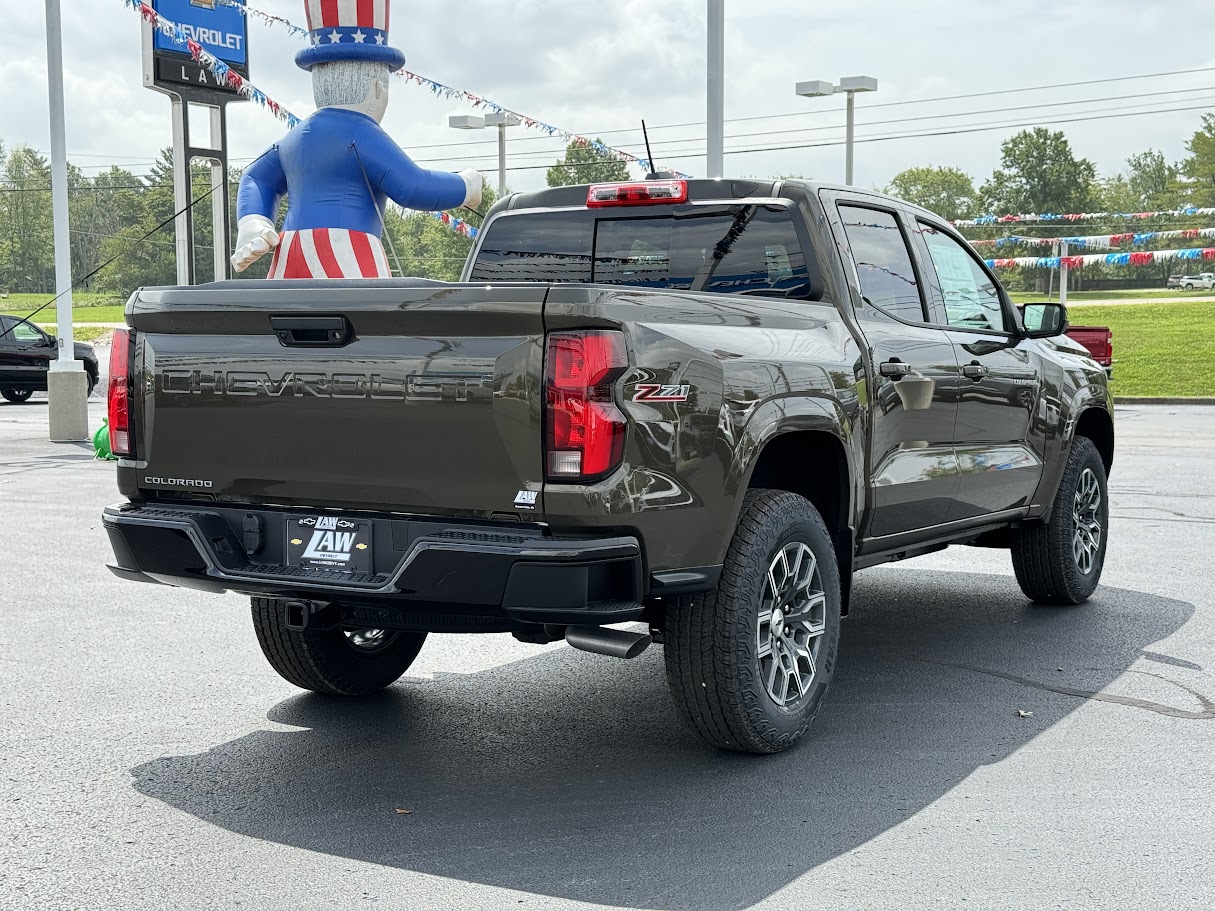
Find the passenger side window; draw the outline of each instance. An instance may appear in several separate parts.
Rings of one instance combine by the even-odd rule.
[[[912,322],[925,322],[926,318],[919,284],[905,238],[894,215],[888,212],[840,204],[839,210],[857,269],[862,294],[875,307],[893,316]]]
[[[921,221],[919,227],[935,268],[945,306],[947,323],[950,327],[1004,332],[1009,330],[997,284],[980,265],[970,250],[948,235]]]

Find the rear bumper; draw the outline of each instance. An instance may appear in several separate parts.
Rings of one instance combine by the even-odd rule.
[[[299,510],[255,508],[250,510],[207,507],[127,506],[108,506],[102,519],[116,558],[110,569],[123,578],[216,592],[228,591],[310,601],[319,609],[328,604],[392,610],[402,626],[451,631],[511,630],[528,623],[603,624],[639,619],[651,581],[644,577],[641,544],[632,536],[586,538],[553,536],[542,526],[483,525],[469,522],[359,515],[373,524],[372,573],[356,573],[285,565],[287,516],[300,516]],[[682,591],[698,587],[685,581],[675,587]]]

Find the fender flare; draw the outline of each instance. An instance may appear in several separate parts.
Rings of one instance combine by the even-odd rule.
[[[737,524],[743,499],[761,455],[771,442],[790,433],[810,431],[829,434],[839,442],[844,454],[848,488],[845,492],[845,513],[850,531],[855,534],[855,509],[858,502],[856,456],[852,448],[852,424],[839,401],[830,398],[794,395],[770,398],[758,404],[750,413],[732,441],[734,456],[726,482],[726,495],[731,499],[727,527],[732,530]],[[728,538],[723,544],[722,553],[723,557],[729,543]]]

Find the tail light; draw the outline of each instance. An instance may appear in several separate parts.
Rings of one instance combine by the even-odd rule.
[[[130,357],[132,337],[128,329],[116,329],[113,334],[110,356],[108,395],[107,399],[110,448],[113,454],[119,456],[131,456],[130,421]]]
[[[686,180],[658,180],[630,183],[599,184],[590,186],[586,203],[588,208],[684,203],[688,200],[688,186]]]
[[[604,477],[623,462],[626,422],[613,400],[612,387],[629,365],[623,334],[613,331],[581,331],[549,334],[547,342],[546,375],[547,416],[546,445],[547,475],[550,480],[589,481]]]

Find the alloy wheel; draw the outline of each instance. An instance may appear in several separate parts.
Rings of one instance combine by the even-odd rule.
[[[1097,557],[1100,552],[1103,531],[1100,518],[1101,492],[1097,477],[1091,469],[1087,468],[1082,472],[1078,481],[1073,506],[1073,519],[1072,546],[1074,559],[1077,567],[1082,574],[1087,575],[1093,571]]]
[[[819,657],[826,627],[826,600],[820,571],[814,554],[806,544],[794,541],[784,546],[772,560],[765,579],[757,626],[757,651],[762,679],[769,697],[781,708],[790,706],[809,694],[816,678]]]

